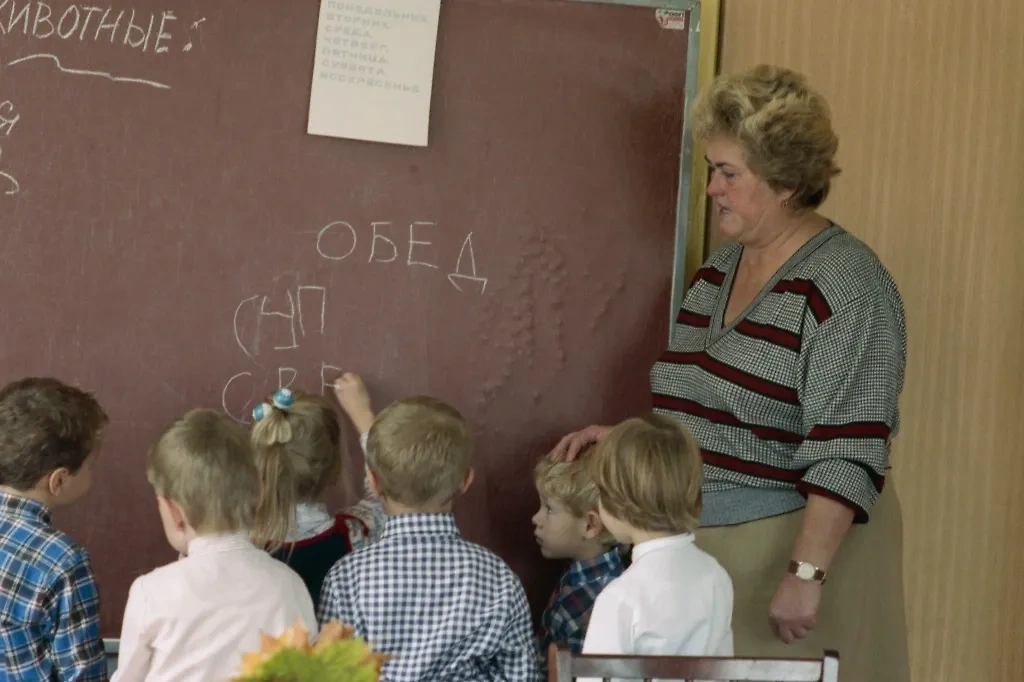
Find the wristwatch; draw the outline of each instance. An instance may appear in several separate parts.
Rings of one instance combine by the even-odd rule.
[[[788,567],[788,572],[795,575],[798,578],[805,581],[825,583],[827,576],[826,572],[809,563],[800,561],[791,560]]]

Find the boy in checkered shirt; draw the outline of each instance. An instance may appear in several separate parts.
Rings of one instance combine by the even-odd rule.
[[[109,419],[92,395],[51,378],[28,378],[13,382],[0,390],[0,665],[0,679],[99,682],[107,680],[106,664],[100,632],[99,595],[87,551],[50,523],[50,510],[75,504],[89,491],[102,430]]]
[[[454,501],[469,488],[473,478],[471,464],[472,444],[468,427],[457,410],[433,398],[413,398],[395,402],[374,418],[365,439],[368,481],[389,515],[379,541],[340,559],[326,576],[319,606],[320,623],[336,620],[349,624],[377,651],[395,657],[383,667],[383,682],[499,681],[510,682],[540,682],[527,602],[522,584],[506,563],[490,551],[461,537],[451,512]],[[353,400],[338,395],[350,416],[369,412],[369,406],[352,406]]]
[[[542,615],[538,635],[540,665],[546,668],[547,650],[552,643],[565,643],[575,652],[581,652],[591,612],[595,601],[605,586],[624,572],[626,551],[606,529],[599,515],[597,488],[587,468],[587,458],[582,456],[572,461],[558,460],[545,456],[536,464],[533,477],[540,497],[540,509],[532,518],[536,538],[543,556],[550,559],[568,559],[572,561],[558,583]]]

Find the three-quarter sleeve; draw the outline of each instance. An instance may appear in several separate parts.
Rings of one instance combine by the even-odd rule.
[[[905,364],[905,335],[901,315],[881,288],[859,297],[833,312],[808,334],[800,352],[803,365],[803,380],[798,390],[804,417],[805,439],[795,453],[795,468],[805,471],[797,489],[805,495],[816,494],[834,499],[852,508],[857,522],[865,522],[883,487],[889,462],[889,445],[899,426],[898,398],[903,385]]]

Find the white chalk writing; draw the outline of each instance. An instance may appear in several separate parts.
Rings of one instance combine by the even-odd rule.
[[[407,244],[403,245],[385,233],[391,230],[393,224],[388,221],[372,221],[370,225],[370,245],[366,263],[391,263],[397,260],[401,249],[405,249],[407,267],[417,266],[440,269],[440,264],[427,257],[434,242],[416,238],[418,233],[425,233],[428,229],[436,227],[436,223],[427,221],[416,221],[410,224]],[[321,257],[333,261],[344,261],[355,253],[359,242],[359,236],[355,227],[347,221],[334,221],[326,225],[317,233],[316,250]],[[485,293],[487,278],[479,275],[472,240],[472,231],[465,238],[454,264],[454,268],[447,276],[450,283],[459,291],[464,291],[462,284],[470,282],[480,285],[480,294]]]
[[[187,40],[186,44],[182,48],[182,52],[190,52],[193,48],[193,41],[189,30],[185,29],[186,36]],[[206,21],[205,17],[193,22],[189,27],[192,31],[198,31],[199,27]]]
[[[18,33],[38,41],[55,40],[115,44],[141,52],[160,55],[175,51],[188,52],[193,48],[189,31],[179,24],[179,19],[173,10],[152,11],[148,12],[80,4],[72,4],[62,7],[40,0],[25,1],[13,0],[0,0],[0,38]],[[145,78],[116,75],[100,69],[73,68],[64,64],[59,56],[50,52],[40,52],[18,57],[8,62],[7,67],[41,60],[53,63],[61,74],[106,78],[111,81],[144,85],[161,89],[170,89],[169,85]],[[187,42],[179,48],[176,44],[176,29],[180,26]],[[196,32],[205,19],[191,22],[191,29]]]
[[[60,72],[73,75],[84,75],[105,78],[114,82],[123,82],[141,84],[160,89],[170,89],[169,85],[151,80],[131,77],[115,76],[107,72],[83,69],[75,69],[64,67],[56,55],[45,53],[39,53],[16,59],[8,63],[8,66],[12,66],[22,63],[34,60],[41,59],[52,61],[57,67]]]
[[[417,226],[427,227],[428,226],[434,226],[434,223],[428,222],[414,222],[410,224],[409,233],[409,247],[407,264],[411,266],[416,265],[424,266],[434,268],[440,267],[436,264],[414,260],[413,255],[414,245],[430,246],[432,242],[416,240],[414,236],[414,231]]]
[[[290,288],[276,289],[273,294],[258,293],[244,297],[236,304],[232,317],[232,331],[237,345],[254,368],[234,374],[224,385],[221,398],[224,412],[243,424],[251,421],[251,410],[258,398],[277,387],[315,386],[314,381],[319,381],[321,394],[326,394],[343,369],[326,361],[319,362],[319,376],[314,379],[308,366],[301,365],[296,355],[310,336],[327,334],[328,288],[320,285],[294,283]],[[335,263],[345,262],[362,267],[387,267],[427,268],[427,272],[441,269],[443,259],[438,259],[438,224],[432,221],[414,221],[408,225],[408,241],[404,242],[404,227],[400,228],[390,221],[372,221],[363,229],[364,244],[362,253],[357,254],[360,232],[351,222],[338,220],[328,223],[317,233],[316,250],[319,257]],[[467,282],[479,285],[481,296],[485,291],[488,279],[480,275],[473,243],[473,232],[468,232],[462,242],[457,256],[447,262],[454,267],[446,277],[455,289],[464,293]],[[391,265],[377,266],[373,262]]]
[[[251,409],[263,399],[259,397],[277,388],[293,388],[301,377],[299,370],[290,366],[281,365],[276,368],[276,386],[271,386],[264,381],[259,381],[252,371],[242,371],[232,376],[225,384],[222,390],[221,403],[223,411],[237,421],[243,423],[251,423]],[[320,395],[325,395],[332,389],[334,379],[342,373],[341,368],[326,362],[321,362],[317,376],[311,380],[307,375],[304,381],[298,383],[299,386],[319,384]]]
[[[302,299],[302,291],[314,291],[319,292],[320,300],[320,310],[319,333],[324,334],[326,315],[326,289],[321,286],[311,286],[307,285],[298,287],[296,297],[298,301],[299,324],[301,332],[304,338],[307,333],[304,321]]]
[[[14,0],[0,0],[0,36],[18,33],[39,40],[55,39],[97,43],[102,40],[141,51],[162,54],[170,51],[174,40],[173,30],[178,18],[173,10],[143,11],[86,5],[74,3],[63,8],[41,0],[24,1]]]
[[[303,339],[311,333],[323,334],[325,329],[327,292],[325,287],[308,285],[297,286],[294,295],[290,289],[284,292],[285,309],[277,310],[271,309],[279,304],[280,296],[275,300],[270,296],[257,294],[241,300],[235,308],[232,325],[235,340],[240,349],[252,360],[259,356],[259,348],[265,318],[285,320],[284,334],[277,333],[277,341],[272,350],[289,350],[298,348],[300,334]],[[251,327],[251,333],[247,334],[244,330]],[[243,338],[251,338],[248,344]]]
[[[20,119],[20,114],[16,112],[12,102],[8,100],[0,103],[0,136],[5,138],[9,136]],[[4,146],[0,143],[0,188],[6,196],[16,195],[20,190],[20,182],[9,172],[4,170],[3,161]]]
[[[454,272],[448,275],[448,279],[458,290],[463,291],[456,280],[471,281],[481,284],[481,295],[486,290],[487,278],[482,278],[477,276],[476,262],[472,244],[472,231],[467,236],[460,251]],[[470,266],[470,274],[466,274],[462,272],[462,263],[468,247],[468,251]]]
[[[297,369],[289,367],[278,367],[278,388],[290,388],[294,382],[298,374]],[[285,381],[284,376],[285,372],[290,372],[291,374],[287,381]]]

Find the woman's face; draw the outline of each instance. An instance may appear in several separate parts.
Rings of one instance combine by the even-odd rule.
[[[743,148],[732,139],[716,137],[708,141],[706,155],[710,171],[707,193],[713,202],[713,215],[720,233],[728,240],[743,244],[758,243],[759,237],[764,238],[762,226],[775,224],[786,210],[782,206],[782,202],[793,193],[788,191],[777,192],[747,166]]]

